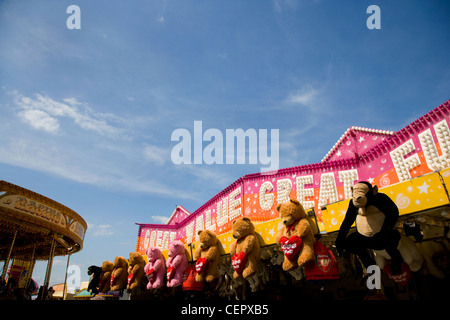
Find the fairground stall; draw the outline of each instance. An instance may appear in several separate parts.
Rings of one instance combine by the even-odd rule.
[[[120,288],[128,288],[132,297],[151,299],[173,298],[182,295],[184,299],[194,298],[249,299],[256,297],[278,300],[291,298],[322,299],[420,299],[448,297],[449,257],[449,231],[450,211],[448,190],[450,186],[450,101],[449,100],[397,132],[357,127],[349,128],[319,163],[305,165],[268,172],[245,175],[224,189],[192,213],[179,204],[165,224],[152,224],[138,223],[137,251],[130,254],[129,279]],[[399,209],[394,230],[400,236],[395,248],[400,251],[403,261],[401,273],[397,275],[389,271],[390,257],[384,249],[369,251],[377,264],[365,269],[356,255],[345,251],[339,253],[335,246],[337,235],[352,200],[352,188],[359,180],[378,187],[378,192],[387,195]],[[287,232],[280,218],[280,212],[285,204],[293,204],[296,200],[304,207],[314,240],[314,266],[302,267],[285,272],[284,262],[297,245],[305,247],[307,241],[295,243],[276,236],[279,231]],[[237,248],[241,240],[235,231],[236,225],[250,224],[254,225],[254,233],[259,245],[252,240],[252,248],[257,248],[257,260],[251,277],[246,277],[241,267],[242,259],[248,263],[250,254],[239,256]],[[208,261],[205,245],[215,234],[220,257],[217,263],[210,261],[207,268],[216,268],[204,278],[199,277]],[[173,285],[174,269],[174,257],[179,255],[188,261],[183,264],[184,274],[180,281]],[[104,262],[104,275],[114,273],[113,262]],[[175,251],[179,242],[185,250]],[[145,259],[137,259],[136,253]]]
[[[31,286],[35,284],[31,277],[36,260],[48,260],[44,283],[39,292],[39,299],[46,299],[53,259],[56,256],[68,256],[81,250],[83,246],[84,235],[87,229],[87,223],[76,212],[51,199],[21,187],[4,181],[0,181],[0,259],[4,264],[1,276],[2,298],[7,298],[13,295],[17,298],[21,298],[34,290]],[[8,274],[9,265],[10,269]]]

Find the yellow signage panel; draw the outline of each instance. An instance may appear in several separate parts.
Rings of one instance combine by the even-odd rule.
[[[322,217],[323,223],[325,227],[325,231],[328,232],[338,231],[343,220],[344,220],[345,216],[348,206],[350,199],[345,200],[341,201],[325,206],[327,208],[322,210]]]
[[[435,171],[435,173],[425,175],[400,183],[383,188],[381,191],[389,196],[396,204],[399,209],[400,215],[404,215],[437,207],[450,203],[444,187],[441,181],[439,173]]]
[[[450,168],[448,168],[443,170],[442,170],[439,172],[441,176],[442,180],[444,184],[447,188],[450,186]]]

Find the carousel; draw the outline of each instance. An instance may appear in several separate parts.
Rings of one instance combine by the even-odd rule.
[[[78,252],[82,249],[87,225],[83,218],[74,211],[55,201],[39,194],[16,185],[0,180],[0,261],[4,262],[0,283],[0,297],[22,298],[35,290],[36,283],[31,279],[34,265],[37,260],[48,260],[44,283],[39,289],[38,299],[46,299],[48,292],[49,283],[53,260],[55,256],[68,256],[68,263],[71,254]]]

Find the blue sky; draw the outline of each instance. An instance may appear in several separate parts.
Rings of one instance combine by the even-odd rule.
[[[380,1],[283,0],[201,1],[18,1],[2,0],[0,6],[0,178],[47,196],[78,212],[89,224],[82,251],[71,257],[71,263],[81,266],[84,281],[86,268],[119,255],[126,256],[135,249],[138,228],[134,223],[162,223],[179,204],[192,212],[224,188],[245,174],[259,172],[260,164],[176,165],[171,161],[171,151],[175,144],[170,138],[174,129],[183,128],[193,133],[194,121],[202,121],[203,129],[214,128],[225,134],[226,129],[279,129],[280,168],[319,162],[349,126],[357,126],[397,131],[450,98],[450,30],[448,1]],[[367,7],[374,4],[381,8],[381,29],[370,30],[366,27]],[[68,30],[66,8],[73,3],[81,8],[81,29]],[[51,283],[63,282],[64,278],[65,258],[56,258]],[[44,277],[38,273],[44,267],[38,266],[34,278],[38,281]]]

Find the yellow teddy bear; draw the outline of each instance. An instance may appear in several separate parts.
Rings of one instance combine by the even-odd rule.
[[[291,201],[277,205],[277,210],[280,214],[280,218],[283,226],[278,232],[276,236],[276,242],[280,244],[285,257],[282,267],[284,271],[290,271],[306,265],[307,263],[315,261],[314,246],[315,240],[313,231],[307,217],[307,215],[303,207],[298,200],[290,199]]]

